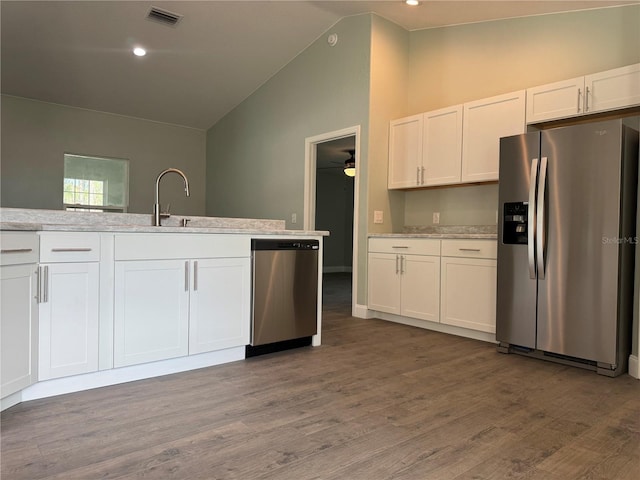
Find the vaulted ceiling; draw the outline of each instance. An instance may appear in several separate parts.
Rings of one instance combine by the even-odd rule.
[[[639,1],[458,1],[454,0],[424,1],[417,7],[409,7],[400,1],[129,1],[1,1],[1,14],[1,93],[207,130],[343,17],[373,12],[411,30],[513,17],[634,3]],[[173,27],[146,18],[152,6],[181,15],[179,22]],[[146,47],[148,54],[143,57],[135,57],[130,51],[137,45]]]

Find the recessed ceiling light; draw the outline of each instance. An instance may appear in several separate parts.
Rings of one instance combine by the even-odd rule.
[[[417,0],[405,0],[405,3],[408,5],[413,6],[417,6],[421,3]]]
[[[144,48],[140,47],[137,47],[133,49],[134,56],[135,55],[141,57],[146,55],[146,51]]]

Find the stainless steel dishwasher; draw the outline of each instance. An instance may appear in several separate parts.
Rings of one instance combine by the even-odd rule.
[[[253,239],[252,244],[252,269],[253,281],[251,345],[247,347],[247,356],[252,356],[311,343],[311,336],[317,334],[318,267],[319,240]]]

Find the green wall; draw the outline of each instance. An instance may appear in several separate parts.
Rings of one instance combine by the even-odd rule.
[[[129,160],[129,213],[152,213],[155,178],[164,168],[173,167],[182,169],[190,180],[191,197],[185,198],[182,179],[172,175],[163,178],[162,198],[163,206],[170,202],[172,214],[203,215],[205,210],[205,131],[89,110],[3,95],[1,101],[2,144],[1,149],[1,191],[0,204],[5,207],[45,209],[62,209],[63,195],[64,153],[69,153]]]
[[[215,125],[207,133],[207,215],[283,219],[287,221],[287,228],[303,228],[305,150],[305,138],[361,124],[365,148],[368,124],[370,15],[344,18],[306,49],[242,103]],[[338,43],[332,48],[325,39],[329,33],[338,33]],[[367,161],[366,149],[362,148],[360,154],[361,161]],[[291,216],[295,212],[298,222],[291,225]]]
[[[410,49],[409,95],[407,115],[423,112],[482,98],[606,70],[640,62],[640,5],[528,17],[440,28],[411,32]],[[406,192],[404,222],[408,225],[431,224],[433,211],[440,211],[441,224],[494,224],[498,198],[498,185],[487,185],[483,187],[457,187]]]

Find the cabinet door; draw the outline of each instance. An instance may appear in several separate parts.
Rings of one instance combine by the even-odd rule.
[[[396,314],[400,315],[400,256],[395,254],[375,253],[368,253],[368,308],[372,310]]]
[[[432,321],[439,322],[440,286],[440,257],[432,256],[408,255],[402,255],[401,261],[402,263],[401,314],[405,316]]]
[[[27,387],[36,381],[37,347],[37,306],[35,300],[35,264],[0,266],[0,390],[3,398]]]
[[[415,187],[420,185],[422,172],[422,150],[423,118],[422,114],[419,114],[390,122],[389,145],[389,157],[388,188],[391,189]]]
[[[114,366],[119,367],[188,355],[188,338],[189,292],[190,270],[188,261],[180,260],[149,260],[147,261],[117,261],[115,267],[114,336]]]
[[[452,107],[424,113],[423,153],[424,185],[440,185],[460,183],[461,179],[462,137],[463,120],[463,105]]]
[[[584,76],[527,89],[526,94],[526,120],[527,124],[549,120],[570,117],[583,113],[584,97]]]
[[[640,104],[640,64],[632,65],[590,75],[585,76],[585,86],[587,89],[587,96],[585,100],[585,109],[589,112],[596,112],[632,106]]]
[[[496,260],[469,258],[441,257],[441,323],[492,333],[495,333],[496,303]]]
[[[499,138],[524,133],[525,125],[525,90],[468,103],[464,105],[463,126],[462,182],[477,182],[498,180],[499,152]]]
[[[99,263],[65,263],[40,265],[40,271],[44,276],[41,280],[41,294],[39,308],[39,380],[43,380],[97,371],[98,365]]]
[[[191,262],[193,277],[190,304],[189,353],[192,354],[245,345],[249,344],[250,308],[250,258],[221,258],[213,259],[195,260]]]

